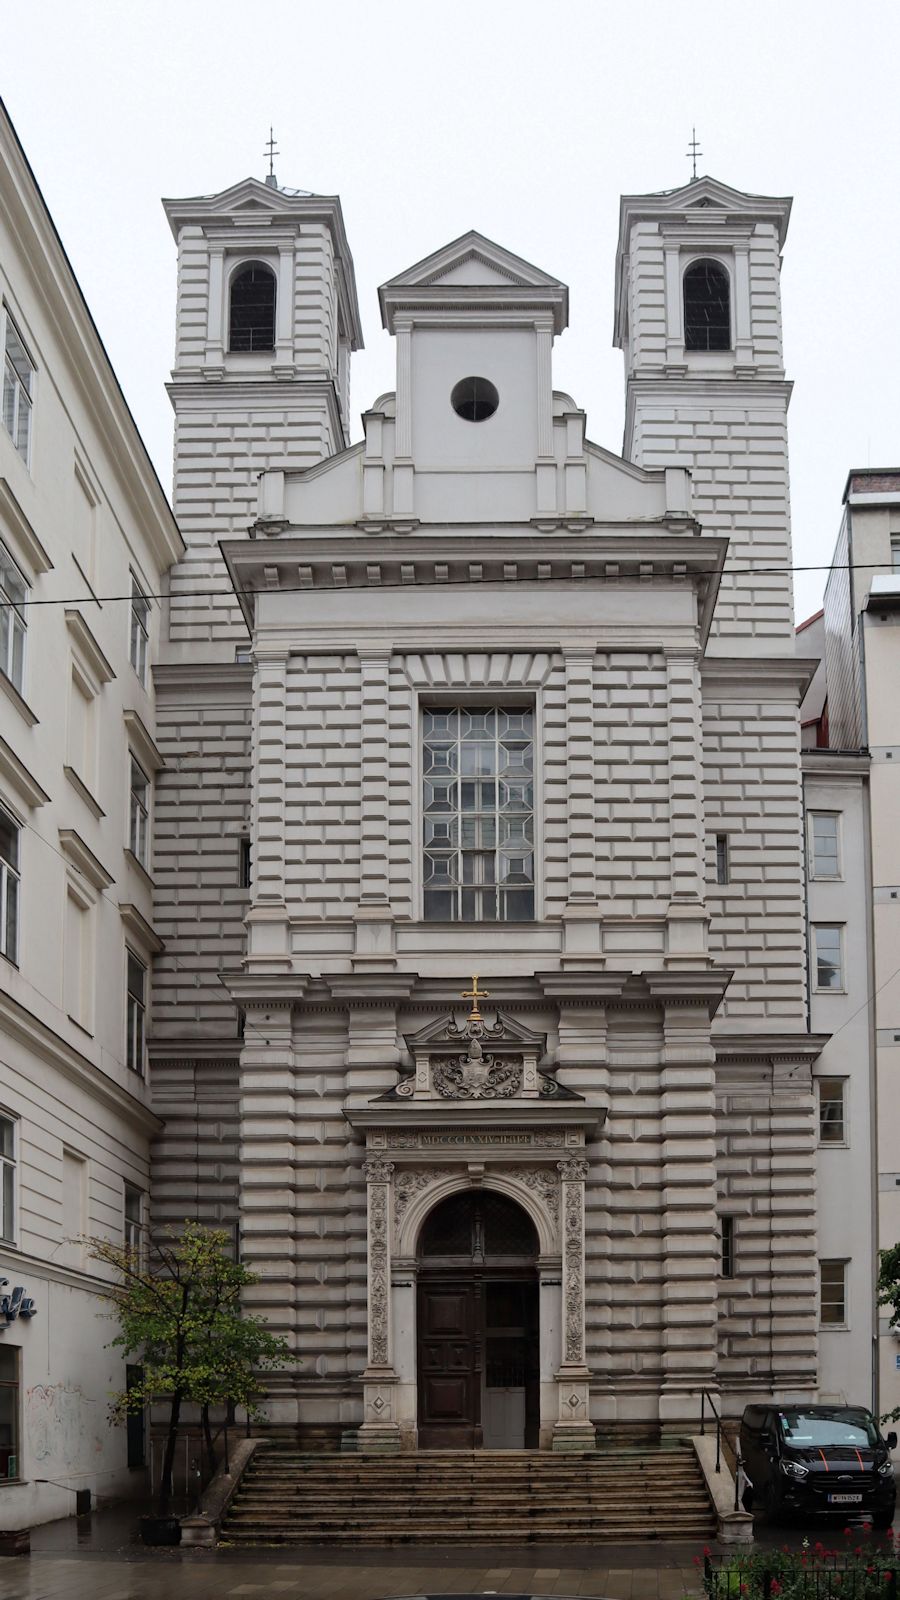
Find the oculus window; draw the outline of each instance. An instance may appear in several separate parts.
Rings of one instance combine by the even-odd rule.
[[[229,349],[233,352],[273,351],[275,344],[275,308],[276,290],[275,277],[270,269],[255,262],[238,271],[232,281],[230,298]]]
[[[731,349],[730,281],[728,271],[714,260],[699,260],[690,264],[685,271],[683,279],[684,329],[685,350],[697,351],[726,351]]]
[[[427,708],[423,716],[424,918],[430,921],[520,921],[534,918],[534,780],[533,709],[518,706],[493,707],[473,706]]]
[[[499,405],[499,394],[495,386],[485,378],[472,376],[461,380],[455,385],[451,393],[451,404],[456,414],[466,421],[477,422],[486,420],[495,413]]]

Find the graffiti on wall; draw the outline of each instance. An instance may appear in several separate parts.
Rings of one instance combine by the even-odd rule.
[[[59,1383],[54,1385],[36,1385],[25,1392],[26,1431],[35,1460],[45,1463],[52,1462],[56,1470],[75,1467],[89,1450],[100,1451],[103,1441],[95,1434],[97,1403],[85,1396],[80,1387]]]

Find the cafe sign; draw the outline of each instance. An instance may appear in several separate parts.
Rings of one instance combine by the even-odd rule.
[[[7,1327],[21,1318],[30,1319],[36,1314],[36,1306],[34,1301],[21,1285],[11,1287],[8,1279],[0,1277],[0,1333],[5,1331]]]

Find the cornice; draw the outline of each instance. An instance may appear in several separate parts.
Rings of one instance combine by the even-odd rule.
[[[344,1115],[353,1128],[396,1130],[411,1133],[437,1128],[453,1131],[455,1125],[468,1132],[476,1122],[479,1130],[491,1130],[497,1133],[554,1128],[579,1128],[588,1131],[601,1127],[607,1117],[607,1108],[562,1100],[535,1101],[525,1106],[520,1101],[514,1106],[487,1100],[455,1102],[443,1099],[436,1102],[406,1100],[398,1102],[383,1101],[356,1106],[345,1102]],[[390,1160],[404,1153],[390,1148],[383,1153]],[[557,1159],[573,1151],[560,1149],[554,1152]],[[529,1161],[542,1152],[527,1151]]]
[[[733,976],[733,970],[718,968],[698,968],[674,971],[645,970],[641,975],[651,999],[666,1005],[705,1006],[710,1018],[715,1016]]]
[[[123,719],[131,748],[143,766],[152,772],[158,771],[165,765],[163,757],[145,724],[137,711],[132,708],[125,708],[123,712]]]
[[[93,635],[81,612],[75,609],[65,608],[64,615],[66,625],[76,644],[87,667],[101,685],[113,681],[117,675]]]
[[[241,412],[251,409],[258,413],[261,407],[276,409],[289,408],[296,414],[300,397],[305,394],[325,401],[334,438],[342,441],[346,438],[344,422],[334,380],[325,375],[274,381],[262,374],[261,378],[251,379],[226,374],[212,378],[199,378],[192,372],[190,376],[182,376],[177,368],[165,387],[174,409],[226,412],[231,408]],[[332,461],[335,457],[329,456],[325,460]]]
[[[7,480],[0,476],[0,516],[3,520],[5,529],[11,540],[16,555],[35,577],[53,569],[53,562],[38,537]]]
[[[812,778],[835,779],[845,779],[860,782],[864,781],[868,776],[871,765],[871,758],[867,750],[862,750],[857,754],[829,751],[826,747],[801,750],[801,765],[804,776]]]
[[[695,583],[700,595],[701,637],[706,638],[727,548],[727,539],[664,531],[659,522],[645,524],[642,532],[619,524],[603,528],[593,523],[575,529],[540,531],[526,525],[504,525],[504,539],[484,527],[441,529],[439,534],[422,529],[406,534],[373,534],[338,526],[331,532],[299,534],[294,530],[265,540],[223,540],[219,546],[249,628],[255,627],[255,590],[361,589],[379,593],[386,585],[400,587],[493,584],[507,593],[514,582],[609,582],[658,580]]]
[[[0,735],[0,776],[16,793],[21,801],[32,810],[49,802],[50,797],[34,777],[24,763],[4,738]]]
[[[113,884],[114,878],[104,867],[92,850],[75,830],[70,828],[59,828],[60,846],[64,855],[76,869],[97,891],[101,892]]]
[[[136,906],[129,902],[120,902],[119,909],[121,920],[126,930],[145,952],[159,955],[165,948],[164,941],[157,935],[151,925]]]
[[[831,1038],[831,1034],[744,1032],[732,1034],[715,1030],[712,1037],[712,1044],[718,1060],[729,1063],[743,1061],[815,1062]]]
[[[95,1099],[122,1116],[149,1135],[161,1131],[163,1124],[146,1105],[123,1089],[99,1067],[76,1051],[44,1023],[0,988],[0,1024],[7,1032]]]
[[[768,692],[778,689],[790,691],[790,698],[802,698],[812,680],[819,665],[819,659],[796,656],[772,656],[758,655],[743,657],[731,657],[706,655],[701,663],[701,675],[704,694],[720,690],[730,698],[755,698],[761,688],[765,687]]]
[[[253,668],[248,664],[222,663],[157,662],[152,669],[154,688],[158,698],[187,691],[205,703],[233,700],[239,690],[241,700],[249,703],[252,694]]]

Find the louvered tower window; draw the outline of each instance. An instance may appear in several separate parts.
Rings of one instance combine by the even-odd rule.
[[[730,284],[727,270],[714,260],[699,260],[691,263],[685,271],[683,280],[685,349],[697,351],[719,351],[731,349]]]
[[[275,277],[270,269],[258,263],[253,263],[240,270],[232,281],[230,301],[230,330],[229,347],[232,352],[273,351],[275,343],[275,310],[276,290]]]

